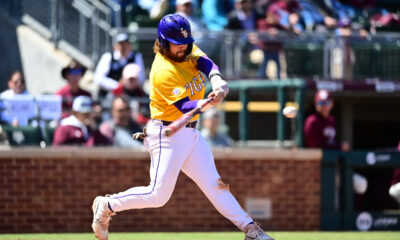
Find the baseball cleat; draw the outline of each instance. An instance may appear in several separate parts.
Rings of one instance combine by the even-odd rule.
[[[274,240],[273,238],[268,235],[260,228],[258,224],[254,224],[255,228],[250,230],[245,233],[245,240]]]
[[[106,197],[101,196],[97,196],[94,200],[92,207],[93,213],[93,217],[92,228],[96,238],[100,240],[108,240],[108,229],[109,223],[111,219],[111,215],[112,216],[116,214],[110,210],[108,206],[108,198]]]

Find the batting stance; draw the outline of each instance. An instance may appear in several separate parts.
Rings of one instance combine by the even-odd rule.
[[[205,111],[222,101],[229,91],[226,81],[222,80],[219,69],[193,42],[190,25],[184,17],[176,14],[171,14],[163,17],[160,21],[158,27],[158,38],[154,45],[155,58],[151,68],[150,77],[151,90],[150,97],[151,120],[147,129],[144,142],[151,156],[150,183],[147,187],[134,187],[122,192],[104,197],[100,196],[96,197],[92,206],[94,215],[92,227],[96,237],[101,240],[107,240],[109,221],[115,213],[131,209],[156,208],[165,205],[170,198],[181,170],[196,183],[220,213],[231,221],[244,232],[246,240],[272,240],[241,207],[220,178],[215,165],[213,156],[209,146],[196,128],[198,115],[193,118],[191,122],[168,138],[163,132],[170,123],[198,106],[203,106],[207,99],[203,99],[205,91],[205,80],[199,71],[207,75],[212,85],[212,91],[208,97],[214,99],[201,110]]]

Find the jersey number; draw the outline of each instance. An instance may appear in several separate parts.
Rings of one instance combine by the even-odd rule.
[[[197,76],[193,77],[192,81],[186,84],[185,87],[186,89],[190,89],[191,93],[191,97],[192,96],[197,92],[200,92],[205,85],[205,81],[202,75],[199,73]]]

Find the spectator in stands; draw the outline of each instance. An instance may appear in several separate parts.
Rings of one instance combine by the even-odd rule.
[[[111,111],[112,119],[102,123],[99,128],[101,133],[105,136],[112,142],[113,146],[122,147],[138,147],[143,146],[141,142],[132,139],[132,134],[136,132],[141,132],[141,127],[133,120],[129,99],[125,96],[119,96],[114,98],[112,105]]]
[[[118,96],[123,94],[132,97],[140,98],[144,97],[148,97],[148,96],[143,90],[139,80],[139,77],[141,70],[140,66],[136,64],[132,63],[130,63],[125,66],[123,70],[121,79],[119,81],[118,85],[112,92],[114,96]]]
[[[61,70],[61,76],[67,81],[67,85],[66,85],[54,94],[62,96],[62,114],[61,118],[64,118],[70,116],[72,108],[73,101],[75,97],[82,96],[86,96],[91,97],[91,93],[82,89],[79,84],[84,74],[85,74],[86,68],[79,64],[76,60],[72,60],[68,65]]]
[[[308,116],[305,122],[304,129],[305,143],[308,148],[338,149],[340,149],[343,151],[349,151],[350,148],[348,142],[338,143],[336,139],[336,122],[334,116],[331,115],[331,112],[334,106],[334,102],[331,96],[329,91],[324,90],[320,90],[316,93],[314,101],[316,113],[312,114]]]
[[[88,146],[109,145],[110,143],[107,138],[100,133],[94,126],[94,121],[91,116],[92,112],[92,102],[90,97],[86,96],[79,96],[74,99],[72,107],[72,114],[68,117],[61,120],[60,124],[55,131],[52,146],[71,145],[84,146]]]
[[[262,58],[263,53],[258,46],[258,36],[256,32],[257,28],[257,20],[260,18],[257,12],[254,10],[252,0],[235,0],[235,9],[231,11],[228,15],[228,23],[225,28],[229,30],[245,30],[241,35],[241,37],[246,44],[243,48],[244,52],[249,52],[249,54],[244,54],[241,60],[243,67],[248,63],[257,64],[261,64]]]
[[[17,70],[13,72],[12,72],[9,78],[8,83],[8,87],[9,89],[4,91],[1,93],[0,94],[0,99],[6,99],[11,97],[17,94],[28,94],[27,90],[26,92],[25,80],[21,71]]]
[[[279,31],[292,31],[298,33],[302,31],[302,29],[299,23],[299,17],[297,13],[299,6],[296,1],[286,0],[278,0],[271,3],[268,7],[265,13],[265,17],[258,20],[257,23],[257,29],[264,34],[266,33],[271,36],[275,36],[279,34]],[[259,44],[260,47],[263,51],[263,58],[257,74],[259,78],[267,78],[267,69],[269,61],[276,63],[276,78],[282,78],[281,69],[281,62],[280,58],[284,59],[282,40],[277,40],[275,41],[262,39],[265,37],[260,35]]]
[[[203,113],[202,118],[202,124],[203,128],[201,132],[201,133],[208,143],[209,143],[211,147],[232,147],[233,145],[233,141],[227,134],[220,131],[220,126],[219,113],[215,108],[207,111]]]
[[[144,126],[150,118],[150,110],[148,102],[148,94],[145,93],[140,84],[138,79],[140,71],[139,65],[133,64],[129,64],[124,68],[123,73],[122,78],[121,78],[119,87],[114,90],[113,93],[114,96],[118,96],[125,95],[130,98],[131,104],[135,101],[135,105],[134,118],[141,126]]]
[[[328,28],[332,28],[336,26],[337,26],[337,20],[321,10],[315,2],[311,0],[297,0],[301,9],[300,9],[299,13],[302,20],[305,26],[306,31],[310,32],[314,31],[321,32],[321,31],[326,32]]]
[[[115,97],[125,95],[129,99],[133,113],[134,118],[142,127],[146,124],[150,117],[149,115],[150,113],[148,102],[148,95],[144,91],[141,86],[138,79],[140,71],[139,65],[132,63],[126,65],[123,70],[122,76],[119,82],[118,87],[111,92],[107,94],[106,98],[102,102],[102,109],[111,109]],[[102,113],[102,120],[105,121],[109,120],[110,118],[111,111],[107,111]]]
[[[251,0],[235,0],[235,4],[234,5],[235,9],[231,11],[228,15],[228,23],[225,28],[231,30],[247,30],[252,31],[256,30],[257,24],[257,17],[256,13],[253,8],[253,4]]]
[[[142,55],[140,52],[134,52],[128,38],[128,35],[125,33],[120,33],[116,35],[114,40],[115,42],[113,51],[111,52],[104,53],[99,62],[97,66],[95,71],[94,78],[95,83],[99,85],[100,89],[98,98],[104,98],[108,92],[113,90],[118,87],[118,82],[121,78],[123,69],[126,65],[130,63],[134,63],[140,66],[139,81],[141,85],[145,79],[145,73]]]
[[[303,27],[300,23],[300,17],[298,13],[301,9],[300,5],[299,4],[296,0],[277,0],[273,2],[270,5],[267,10],[268,13],[273,15],[278,21],[279,26],[287,31],[291,31],[297,34],[301,33],[303,31]]]
[[[218,31],[223,30],[227,24],[228,22],[227,16],[229,12],[233,9],[233,0],[203,0],[201,5],[203,17],[203,21],[209,30]]]
[[[10,88],[0,93],[0,101],[1,99],[0,106],[1,110],[6,110],[5,100],[14,98],[14,96],[20,95],[24,95],[24,97],[28,97],[24,100],[30,101],[31,109],[35,103],[34,98],[26,89],[25,80],[23,75],[21,71],[17,70],[12,72],[10,76],[8,82],[8,87]],[[15,126],[25,126],[29,124],[30,118],[35,117],[37,111],[32,111],[29,117],[20,115],[21,116],[11,116],[8,111],[2,111],[1,116],[1,120],[6,123]],[[34,120],[34,124],[38,123]]]
[[[202,31],[206,30],[206,28],[202,21],[198,18],[194,16],[194,7],[193,0],[176,0],[176,14],[178,14],[186,18],[189,22],[191,27],[191,31],[193,32]]]

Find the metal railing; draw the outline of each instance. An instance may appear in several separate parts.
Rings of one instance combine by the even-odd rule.
[[[375,78],[396,80],[400,79],[400,33],[378,33],[367,37],[351,36],[343,38],[336,36],[334,32],[322,33],[306,33],[299,35],[282,32],[276,35],[259,32],[227,31],[214,32],[210,31],[192,32],[197,44],[222,68],[225,77],[230,79],[251,78],[259,78],[260,65],[254,58],[258,44],[250,44],[250,39],[255,37],[266,45],[276,44],[280,45],[275,51],[280,51],[279,60],[283,78],[349,79]],[[90,68],[94,68],[102,53],[111,50],[112,38],[118,30],[125,30],[130,31],[132,43],[136,49],[142,52],[148,73],[153,59],[152,47],[157,35],[157,29],[151,28],[118,29],[121,25],[121,6],[110,0],[21,0],[17,1],[3,0],[0,4],[0,9],[10,17],[19,18],[42,35],[53,42],[58,47]],[[259,52],[258,61],[262,60],[263,54]]]
[[[104,2],[99,0],[37,0],[33,1],[27,0],[14,1],[6,0],[0,4],[0,8],[5,12],[13,11],[7,15],[8,17],[20,20],[46,38],[53,42],[55,46],[66,52],[71,56],[76,59],[89,68],[94,68],[102,53],[111,49],[111,42],[113,34],[115,34],[114,27],[119,27],[121,23],[118,19],[121,19],[119,5],[111,1]]]
[[[280,81],[263,81],[253,80],[233,81],[229,83],[229,88],[231,93],[237,93],[239,102],[238,126],[239,140],[239,145],[249,145],[250,135],[249,129],[251,122],[249,117],[251,111],[250,100],[255,91],[262,91],[271,90],[276,93],[276,98],[277,108],[271,109],[271,111],[276,113],[276,144],[269,144],[277,147],[292,146],[303,147],[303,131],[305,96],[305,82],[301,79],[285,79]],[[282,111],[289,101],[293,101],[292,104],[296,105],[298,112],[296,118],[292,120],[289,128],[287,124],[289,120],[283,115]],[[212,87],[208,84],[207,87],[206,92],[210,92]],[[294,93],[291,100],[289,98],[289,91]],[[222,104],[222,110],[227,111],[226,105]],[[288,129],[292,130],[291,134],[287,133]],[[268,105],[264,102],[261,102],[262,105]],[[257,102],[253,102],[254,105]]]
[[[207,31],[205,32],[194,32],[193,35],[197,45],[219,65],[225,77],[229,79],[258,78],[259,63],[254,63],[251,55],[259,46],[250,44],[248,40],[249,34],[256,34],[259,40],[271,44],[280,44],[280,61],[284,77],[291,78],[334,79],[353,80],[369,78],[378,78],[384,80],[400,80],[400,33],[382,33],[364,38],[359,36],[339,37],[333,33],[321,34],[314,33],[298,35],[282,32],[274,36],[262,32],[253,33],[237,31],[225,31],[215,32]],[[138,28],[130,33],[136,47],[144,56],[145,65],[149,71],[154,57],[152,47],[157,36],[157,30],[153,28]]]

